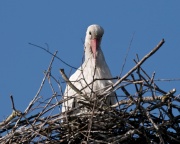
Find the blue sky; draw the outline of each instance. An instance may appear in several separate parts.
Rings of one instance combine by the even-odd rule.
[[[129,71],[134,64],[133,60],[136,54],[141,58],[157,45],[157,44],[163,37],[166,41],[162,48],[145,63],[142,67],[151,75],[155,70],[156,74],[155,78],[180,78],[180,66],[179,62],[180,46],[180,1],[174,0],[173,2],[160,0],[142,1],[144,0],[134,1],[122,1],[118,0],[110,1],[95,0],[87,1],[82,0],[76,1],[63,1],[53,0],[55,1],[40,0],[22,1],[24,0],[13,1],[1,0],[0,3],[0,65],[1,69],[0,74],[0,119],[4,118],[11,113],[11,104],[9,96],[13,95],[17,109],[23,111],[27,106],[36,93],[44,76],[43,71],[47,69],[51,58],[49,54],[39,49],[28,44],[29,42],[40,46],[47,47],[47,43],[49,50],[54,53],[58,49],[58,56],[68,63],[78,68],[82,62],[83,50],[83,41],[85,36],[86,28],[92,24],[99,24],[104,28],[105,32],[102,43],[102,48],[108,64],[114,77],[118,76],[122,67],[126,53],[128,47],[134,33],[133,41],[131,47],[123,73],[124,74]],[[162,89],[168,91],[173,88],[177,89],[176,95],[180,94],[180,81],[174,81],[172,82],[157,82]],[[53,75],[60,78],[59,69],[63,67],[68,74],[71,69],[57,60],[53,63]]]

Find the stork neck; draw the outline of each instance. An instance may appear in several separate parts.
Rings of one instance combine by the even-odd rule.
[[[90,44],[86,44],[85,47],[85,59],[84,63],[87,63],[89,65],[90,63],[91,66],[95,66],[96,64],[96,67],[101,67],[102,65],[106,65],[105,59],[102,51],[100,47],[98,48],[96,60],[94,59],[93,54],[91,49]]]

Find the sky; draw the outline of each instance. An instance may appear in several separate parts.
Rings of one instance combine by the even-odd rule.
[[[47,0],[34,0],[28,1],[20,0],[16,1],[10,0],[0,0],[0,68],[0,121],[8,116],[12,112],[12,107],[9,95],[13,95],[16,108],[23,112],[35,95],[39,88],[44,76],[44,72],[48,67],[51,60],[52,56],[43,50],[28,44],[32,43],[46,48],[53,53],[57,50],[60,58],[69,64],[75,67],[79,67],[82,63],[83,51],[83,43],[87,27],[92,24],[99,24],[104,28],[105,32],[102,42],[102,49],[113,76],[119,76],[130,42],[132,41],[124,69],[122,75],[129,71],[135,65],[133,61],[137,53],[141,59],[149,52],[164,38],[166,43],[149,59],[141,66],[147,71],[150,76],[155,72],[155,79],[176,79],[180,78],[180,66],[179,62],[180,46],[180,1],[176,0],[172,1],[156,0],[147,1],[139,0],[135,1],[131,0],[123,1],[118,0],[110,1],[95,0],[87,1],[82,0],[74,1],[70,0],[62,1],[55,0],[51,1]],[[178,89],[175,95],[180,94],[180,81],[172,81],[168,82],[156,82],[163,90],[168,91],[174,88]],[[57,78],[62,79],[58,69],[64,68],[66,73],[70,72],[71,68],[56,59],[53,64],[53,75]]]

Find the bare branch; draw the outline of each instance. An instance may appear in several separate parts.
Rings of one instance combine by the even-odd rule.
[[[163,38],[158,45],[149,53],[145,56],[144,55],[143,59],[140,60],[137,64],[138,65],[136,65],[126,74],[122,77],[110,88],[105,91],[109,91],[113,89],[114,88],[125,79],[133,72],[140,66],[151,56],[163,45],[165,41],[164,40]]]

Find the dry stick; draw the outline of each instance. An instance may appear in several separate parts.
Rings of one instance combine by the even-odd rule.
[[[164,143],[164,141],[162,137],[162,133],[159,128],[158,125],[155,124],[155,123],[150,116],[150,113],[147,111],[142,107],[141,107],[144,112],[145,112],[146,116],[150,122],[151,122],[153,126],[156,130],[157,133],[160,140]]]
[[[57,93],[55,91],[54,87],[53,86],[52,82],[51,82],[51,77],[52,77],[51,73],[48,74],[48,82],[49,82],[50,87],[53,93],[53,94],[57,95]],[[58,100],[56,96],[54,97],[57,103],[58,102]],[[59,87],[59,84],[57,83]],[[46,71],[45,74],[46,74]],[[57,82],[57,81],[56,81]]]
[[[13,110],[17,110],[15,108],[13,96],[11,94],[10,99],[11,97],[12,108]]]
[[[148,80],[146,80],[146,79],[143,75],[139,74],[140,76],[144,81],[144,85],[148,85],[146,87],[150,88],[152,95],[153,99],[154,97],[155,93],[154,95],[152,88],[153,90],[154,88],[151,83],[150,85]],[[153,79],[148,76],[148,77],[150,80]],[[147,75],[146,74],[146,76],[147,76]]]
[[[57,94],[58,93],[54,93],[52,97],[51,97],[47,103],[43,108],[43,109],[36,118],[35,122],[34,120],[34,125],[39,118],[40,117],[44,114],[49,110],[50,110],[50,109],[46,110],[47,107],[51,105],[50,104],[53,99]],[[51,108],[52,110],[52,107],[50,107]]]
[[[93,88],[92,90],[93,86],[91,89],[90,84],[88,84],[85,78],[83,71],[83,66],[82,68],[83,65],[81,65],[81,73],[83,77],[84,82],[86,83],[86,87],[88,87],[91,91],[91,93],[94,93]],[[87,64],[90,59],[90,57],[86,63],[86,65],[84,65],[84,66],[84,70]],[[93,85],[94,80],[93,78],[92,85]],[[96,67],[95,68],[96,70]]]
[[[92,126],[92,121],[93,117],[96,104],[97,101],[95,99],[93,107],[92,114],[89,120],[88,129],[87,142],[89,139]],[[96,65],[95,65],[93,77],[93,82],[95,77],[96,71]],[[93,92],[94,94],[93,88],[93,84],[95,83],[92,83],[92,88],[90,97],[91,99]],[[95,94],[95,96],[96,96],[96,95]]]
[[[134,83],[136,81],[133,74],[131,74],[131,76],[133,80]],[[135,84],[135,88],[137,92],[139,91],[136,83]]]
[[[51,78],[50,80],[51,74],[52,73],[48,73],[48,81],[51,89],[54,95],[54,93],[56,93],[52,83],[51,82]],[[46,72],[44,72],[45,74],[46,76]]]
[[[153,79],[154,80],[155,73],[153,73],[152,77],[150,78],[150,76],[149,75],[147,75],[147,73],[144,74],[148,77],[148,80],[146,80],[146,78],[144,78],[144,76],[141,75],[139,71],[142,70],[144,72],[143,69],[141,67],[139,67],[138,72],[139,72],[139,77],[141,77],[145,81],[145,83],[147,83],[147,85],[149,85],[150,87],[149,88],[150,88],[152,95],[152,96],[154,98],[155,94],[154,94],[154,91],[153,91],[154,87],[151,86],[153,82],[154,83]],[[137,62],[134,60],[137,65]],[[150,80],[150,84],[149,84],[149,80]],[[151,87],[152,87],[152,88]],[[153,88],[153,89],[152,88]]]
[[[61,59],[57,56],[52,53],[48,50],[42,47],[35,44],[29,43],[27,43],[33,46],[37,47],[45,51],[50,54],[54,57],[55,57],[61,61],[61,62],[70,67],[74,69],[79,69],[77,68],[72,66],[67,63]]]
[[[80,91],[82,91],[86,88],[88,87],[91,91],[92,89],[91,90],[90,85],[96,81],[101,80],[107,80],[120,79],[117,77],[113,78],[108,78],[96,79],[96,78],[92,81],[89,83],[87,83],[83,77],[84,82],[85,81],[86,85],[86,86],[81,89]],[[111,85],[110,85],[106,87],[111,87]],[[105,89],[105,88],[104,87],[104,89]],[[92,90],[92,92],[93,92],[93,91]],[[95,93],[95,92],[94,91],[94,93]]]
[[[119,84],[125,79],[132,73],[141,65],[151,56],[163,45],[165,41],[164,40],[163,38],[156,47],[141,59],[129,72],[122,77],[111,87],[107,89],[104,93],[104,94],[108,92],[113,90],[114,88],[118,86],[118,84]]]
[[[132,96],[131,96],[129,92],[125,89],[125,87],[120,88],[122,89],[122,90],[126,95],[132,102],[136,103],[136,100],[135,102]]]
[[[169,81],[167,82],[172,81],[180,81],[180,78],[174,78],[170,79],[154,79],[154,81]]]
[[[61,74],[63,78],[66,82],[73,90],[79,94],[84,97],[84,98],[89,100],[89,96],[88,98],[85,94],[82,93],[84,92],[81,91],[72,84],[70,80],[69,82],[69,80],[65,73],[64,74],[64,69],[60,69],[60,74]]]
[[[83,94],[80,90],[75,87],[69,80],[64,71],[64,69],[60,69],[60,73],[62,76],[62,77],[69,86],[76,92],[81,95],[82,94]]]
[[[21,112],[17,110],[16,109],[14,103],[13,97],[11,94],[10,98],[11,98],[12,107],[13,111],[12,111],[11,115],[8,116],[5,121],[4,121],[0,123],[0,127],[3,126],[8,123],[17,116],[20,116],[21,114]]]
[[[155,88],[154,90],[155,84],[154,86],[155,83],[154,82],[155,72],[154,72],[150,81],[150,85],[153,85],[153,89],[151,89],[152,96],[154,99],[155,93]]]
[[[49,72],[51,71],[52,64],[54,60],[54,58],[55,58],[58,51],[56,51],[53,55],[52,59],[48,68],[47,72],[44,77],[39,89],[35,96],[26,109],[24,113],[25,114],[28,112],[33,105],[40,93],[42,89],[44,84]]]
[[[159,100],[161,100],[161,102],[164,96],[171,97],[176,91],[176,89],[173,89],[171,90],[167,93],[164,95],[159,96],[155,96],[153,99],[152,96],[150,96],[142,97],[141,101],[145,103],[149,102],[153,102]],[[134,103],[131,99],[127,100],[121,100],[115,104],[110,107],[117,107],[118,105]],[[134,100],[136,103],[138,99],[134,99]],[[152,108],[151,109],[151,110],[156,108],[158,107],[154,107]]]
[[[121,69],[121,71],[119,77],[121,77],[121,75],[125,66],[128,55],[128,54],[130,50],[131,46],[134,36],[135,33],[133,33],[133,35],[131,39],[130,43],[125,56],[123,65]]]
[[[63,96],[63,93],[62,88],[60,83],[55,77],[51,75],[50,77],[57,83],[60,93],[61,96]],[[58,98],[56,97],[55,96],[56,102],[59,102]],[[60,106],[59,107],[59,111],[61,111]]]
[[[62,96],[63,94],[63,92],[62,87],[59,81],[60,80],[57,80],[52,74],[51,76],[53,79],[58,85],[59,90],[61,94]]]
[[[158,87],[155,83],[154,85],[155,86],[155,90],[156,90],[164,94],[165,94],[167,93],[159,88]],[[140,67],[141,71],[149,78],[147,79],[151,79],[149,76],[142,67]],[[136,64],[139,63],[137,62],[134,60]],[[142,76],[142,75],[141,74],[141,76]],[[145,81],[145,78],[144,79]],[[152,88],[153,88],[153,87],[152,86]]]
[[[143,81],[140,85],[140,86],[139,90],[136,84],[135,87],[136,85],[136,90],[140,99],[139,102],[140,103],[143,93],[142,93],[144,82],[141,77],[140,71],[141,67],[139,66],[137,69],[137,73],[139,77],[139,79]],[[137,53],[136,56],[138,63],[139,61],[139,57]],[[133,74],[132,73],[132,75],[133,75]]]
[[[85,50],[82,58],[81,73],[82,74],[84,82],[86,83],[86,87],[88,87],[91,90],[91,92],[93,92],[94,93],[91,87],[90,87],[90,84],[87,83],[86,79],[85,79],[84,73],[83,73],[83,68],[85,68],[89,60],[90,60],[90,57],[86,63],[85,62],[83,63],[85,57]],[[83,67],[83,64],[84,64],[84,67]],[[93,80],[92,83],[93,83],[94,79]],[[85,47],[86,48],[86,47]],[[85,63],[85,64],[84,63]],[[84,88],[83,88],[84,89]]]
[[[154,71],[150,80],[150,85],[154,83],[155,72]]]
[[[57,91],[56,93],[55,90],[51,81],[51,73],[48,80],[48,81],[54,95],[55,93],[57,96]],[[56,95],[55,98],[56,102],[60,101],[58,100]],[[58,84],[57,82],[58,86],[60,85]]]

